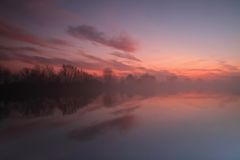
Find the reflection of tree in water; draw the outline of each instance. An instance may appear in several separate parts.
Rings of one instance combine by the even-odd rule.
[[[0,120],[6,118],[9,114],[9,110],[6,106],[5,108],[5,104],[2,102],[0,102]]]
[[[103,102],[106,107],[112,107],[114,104],[114,95],[109,93],[110,92],[108,92],[104,94],[103,97]]]
[[[72,114],[76,112],[80,109],[85,107],[89,104],[93,102],[96,98],[100,96],[100,93],[96,93],[94,94],[88,94],[76,96],[54,97],[42,97],[30,99],[20,99],[13,101],[4,101],[0,102],[0,119],[2,119],[7,118],[10,114],[11,113],[15,113],[15,115],[23,116],[24,117],[36,117],[53,115],[56,110],[59,110],[64,115]],[[123,103],[131,99],[131,96],[128,96],[114,92],[106,92],[101,96],[103,101],[103,105],[106,107],[113,107]]]
[[[16,113],[13,115],[17,115],[25,117],[33,117],[48,116],[53,114],[57,110],[61,111],[62,115],[72,114],[91,103],[99,96],[102,97],[102,101],[104,106],[107,107],[113,107],[123,103],[131,99],[131,96],[128,96],[114,92],[106,92],[101,96],[100,95],[100,93],[94,93],[84,94],[77,96],[69,96],[43,97],[28,99],[30,98],[24,99],[26,98],[16,100],[4,101],[0,102],[0,119],[3,119],[8,117],[11,113]]]
[[[84,107],[88,104],[92,102],[93,102],[96,97],[69,97],[67,98],[60,98],[58,102],[59,102],[59,104],[58,108],[62,111],[63,115],[67,114],[71,114],[76,112],[79,109]]]
[[[56,109],[60,110],[63,115],[75,113],[78,109],[85,107],[85,106],[93,101],[98,95],[98,94],[94,95],[77,96],[73,97],[66,97],[46,98],[42,98],[26,100],[12,102],[1,102],[0,105],[0,118],[2,119],[7,117],[12,112],[19,114],[20,116],[29,117],[35,117],[52,115]]]
[[[117,105],[121,104],[129,100],[133,97],[135,96],[133,95],[128,95],[123,93],[112,91],[108,91],[104,92],[102,99],[103,103],[103,105],[106,107],[113,107]]]

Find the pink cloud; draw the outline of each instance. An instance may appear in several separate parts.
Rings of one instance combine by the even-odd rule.
[[[106,37],[105,33],[99,31],[95,28],[93,26],[83,25],[79,25],[81,26],[74,27],[70,26],[68,29],[68,33],[74,37],[84,40],[93,41],[91,42],[96,42],[103,45],[117,49],[128,52],[132,52],[136,51],[136,44],[129,36],[124,34],[120,34],[118,37],[110,38]]]
[[[138,62],[143,62],[141,60],[133,55],[128,53],[114,52],[109,54],[111,54],[111,55],[121,58],[129,60],[137,61]]]

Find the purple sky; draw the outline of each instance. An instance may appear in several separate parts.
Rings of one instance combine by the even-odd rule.
[[[75,65],[85,69],[97,72],[107,67],[113,68],[116,72],[123,73],[130,73],[167,71],[180,74],[195,75],[203,73],[213,73],[239,72],[240,62],[240,1],[234,0],[132,0],[36,0],[2,0],[0,6],[0,64],[15,70],[20,68],[37,64],[49,64],[59,66],[64,63]]]

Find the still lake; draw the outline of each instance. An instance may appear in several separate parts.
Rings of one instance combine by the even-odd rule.
[[[21,101],[1,102],[0,139],[0,160],[94,160],[98,159],[103,160],[184,160],[240,160],[240,95],[232,94],[200,93],[184,93],[152,95],[128,95],[113,93],[100,95],[96,97],[69,97],[53,99],[49,98]]]

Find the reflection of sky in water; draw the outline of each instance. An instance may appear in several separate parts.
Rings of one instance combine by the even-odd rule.
[[[239,159],[240,137],[239,114],[240,98],[235,95],[213,95],[183,94],[185,95],[159,96],[145,98],[141,97],[133,97],[129,98],[121,95],[102,96],[76,111],[75,113],[64,116],[62,116],[56,108],[55,113],[51,115],[40,117],[19,118],[16,114],[11,113],[8,119],[2,121],[0,132],[0,159],[84,159],[88,160],[95,159],[112,159],[116,160],[129,159],[147,159],[194,160],[213,159],[220,160]]]

